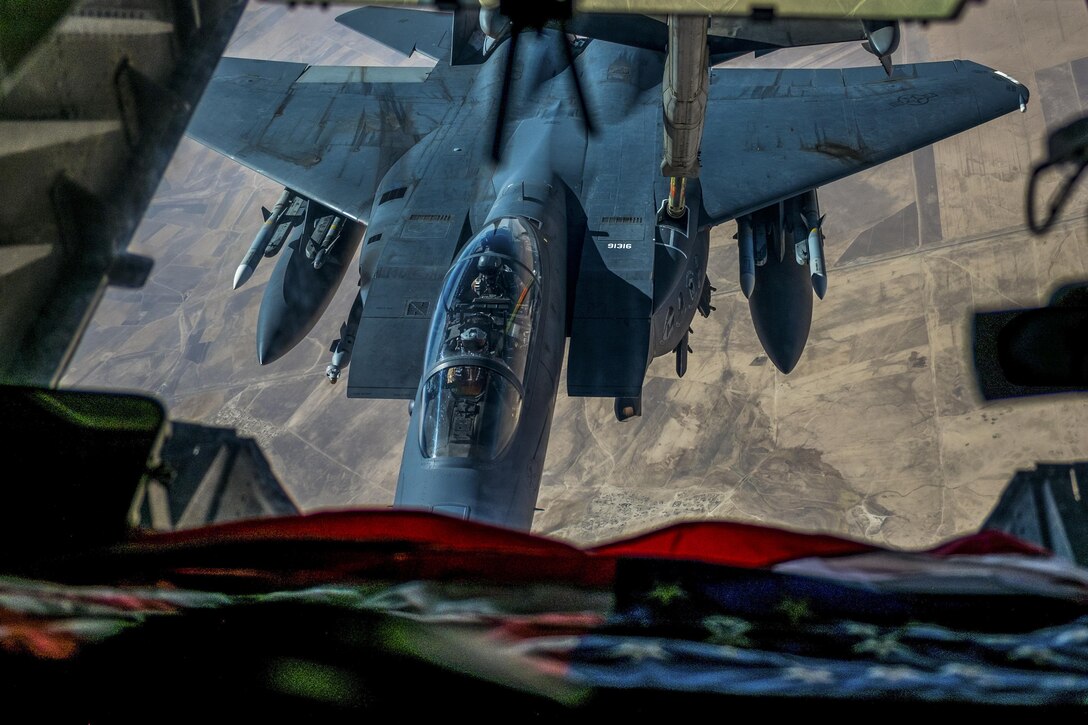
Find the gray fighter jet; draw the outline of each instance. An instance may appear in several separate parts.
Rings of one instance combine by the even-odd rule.
[[[706,275],[710,229],[737,219],[741,280],[757,332],[772,361],[785,373],[795,367],[809,333],[813,292],[822,297],[828,285],[816,188],[1023,107],[1029,93],[1010,77],[967,60],[891,67],[887,25],[869,46],[882,65],[838,70],[763,70],[714,68],[709,74],[698,177],[688,178],[682,215],[668,213],[669,179],[662,176],[662,92],[667,32],[644,21],[580,19],[577,37],[549,28],[517,34],[500,17],[369,8],[343,15],[340,21],[405,52],[417,49],[440,58],[434,69],[335,67],[223,58],[188,131],[194,138],[285,186],[234,278],[242,285],[262,256],[280,255],[263,299],[257,335],[259,360],[268,364],[294,346],[317,321],[361,245],[359,294],[334,346],[328,376],[334,383],[353,356],[347,382],[348,396],[410,399],[411,416],[395,503],[527,530],[532,521],[567,340],[567,394],[613,398],[619,421],[641,414],[643,377],[652,358],[673,353],[678,376],[685,373],[693,316],[710,314],[712,286]],[[707,65],[776,45],[735,34],[708,38]],[[866,37],[859,27],[807,34],[810,42]]]

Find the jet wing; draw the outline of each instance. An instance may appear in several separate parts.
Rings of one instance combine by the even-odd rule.
[[[385,173],[401,155],[438,126],[452,106],[451,99],[464,97],[456,79],[465,76],[449,69],[324,66],[223,57],[194,115],[187,133],[205,145],[307,197],[359,221],[367,222],[374,194]]]
[[[985,66],[964,60],[897,66],[891,78],[879,67],[807,70],[713,69],[701,151],[702,168],[700,173],[704,210],[712,226],[881,163],[976,126],[1020,107],[1029,98],[1027,88]]]

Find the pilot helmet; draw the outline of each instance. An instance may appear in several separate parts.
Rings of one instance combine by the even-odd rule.
[[[487,343],[487,335],[485,331],[477,327],[472,327],[461,332],[460,337],[461,347],[464,352],[474,353],[483,351]]]
[[[485,251],[490,251],[502,255],[515,256],[516,252],[516,247],[514,238],[510,230],[506,228],[494,228],[486,231],[481,238],[481,245]]]
[[[500,256],[490,252],[486,252],[480,256],[477,262],[477,268],[480,273],[488,277],[493,277],[501,270],[503,262]]]

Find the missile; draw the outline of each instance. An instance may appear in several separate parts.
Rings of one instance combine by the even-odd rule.
[[[313,265],[315,270],[320,269],[336,241],[338,237],[343,218],[337,215],[329,225],[319,249],[313,259]]]
[[[276,228],[287,202],[291,195],[290,191],[285,188],[257,234],[236,271],[233,282],[233,289],[236,290],[250,278],[263,255],[264,251]]]
[[[746,217],[738,220],[738,241],[740,276],[740,283],[743,294],[746,298],[750,298],[755,286],[755,269],[756,265],[755,260],[753,233],[750,220]]]
[[[823,218],[822,216],[810,230],[807,239],[808,262],[813,291],[822,300],[827,290],[827,278],[823,251],[822,234],[821,229]]]
[[[815,188],[791,200],[797,211],[802,226],[797,228],[796,243],[796,260],[799,265],[808,265],[812,289],[819,298],[823,299],[827,289],[827,273],[824,254],[822,224],[826,216],[820,215],[817,193]],[[807,228],[808,234],[803,233]]]
[[[355,298],[346,322],[341,325],[339,338],[333,342],[329,352],[333,352],[330,364],[326,367],[326,378],[334,385],[340,377],[342,370],[349,365],[357,332],[361,319],[363,308],[363,295],[362,290]]]

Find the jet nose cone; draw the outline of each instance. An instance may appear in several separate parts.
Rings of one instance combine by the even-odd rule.
[[[767,309],[758,304],[752,306],[752,320],[758,337],[768,357],[781,372],[788,374],[794,369],[806,346],[811,318],[811,304],[806,310],[802,304],[797,304],[791,309]],[[804,290],[807,294],[811,297],[811,292]]]
[[[283,335],[277,334],[279,330],[269,330],[263,326],[259,326],[256,338],[257,348],[257,357],[259,365],[266,365],[274,362],[280,358],[294,346],[290,342],[283,339]]]
[[[754,291],[748,301],[754,328],[768,357],[781,372],[788,373],[792,371],[801,357],[807,341],[811,324],[813,300],[813,289],[808,267],[797,264],[790,253],[782,263],[772,258],[763,266],[757,268],[757,279]]]
[[[260,340],[258,340],[257,349],[257,360],[260,365],[265,365],[271,363],[274,359],[271,354],[271,350],[269,346],[265,344],[262,344]]]
[[[304,339],[323,309],[311,310],[308,306],[289,299],[288,295],[298,291],[276,276],[281,267],[277,266],[273,279],[265,289],[258,316],[256,336],[258,362],[263,366],[274,362],[285,355]]]
[[[765,352],[770,360],[782,373],[789,374],[795,367],[801,356],[805,347],[806,338],[792,339],[785,337],[777,339],[765,340],[761,337]]]

